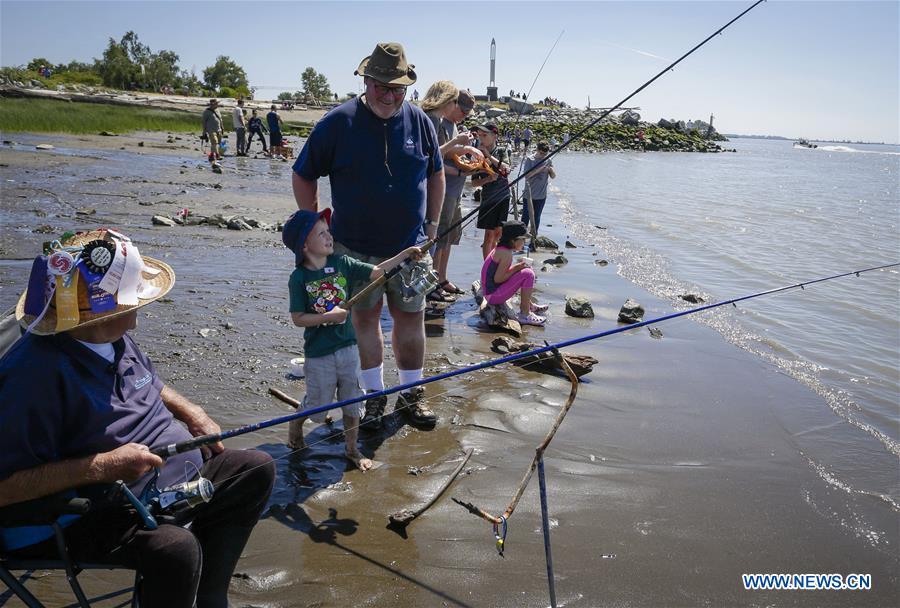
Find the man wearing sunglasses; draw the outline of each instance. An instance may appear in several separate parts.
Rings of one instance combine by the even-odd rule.
[[[400,43],[378,43],[371,55],[362,60],[354,74],[364,77],[365,93],[333,109],[316,124],[293,167],[292,183],[295,199],[300,210],[319,211],[317,179],[329,176],[333,212],[331,225],[335,252],[375,265],[405,249],[436,235],[445,188],[442,159],[434,126],[423,110],[405,101],[406,88],[417,81],[413,65],[408,63]],[[425,349],[424,315],[425,295],[411,296],[402,289],[414,271],[412,264],[353,308],[351,318],[359,347],[363,388],[369,392],[383,389],[383,338],[379,321],[385,295],[393,323],[392,344],[402,385],[422,379]],[[415,425],[429,428],[435,425],[436,415],[426,407],[421,387],[400,394],[396,407]],[[362,423],[366,431],[380,426],[387,400],[386,396],[368,400]],[[427,255],[416,263],[431,268],[431,258]],[[361,290],[363,284],[354,286],[353,291]]]

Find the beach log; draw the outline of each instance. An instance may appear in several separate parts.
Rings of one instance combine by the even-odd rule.
[[[536,371],[541,371],[552,373],[564,372],[556,357],[547,352],[516,360],[514,364],[521,367],[527,367]],[[593,366],[600,362],[592,356],[563,353],[563,358],[578,378],[592,372]],[[538,348],[537,344],[525,342],[520,343],[504,336],[495,338],[492,342],[492,350],[499,354],[508,354],[527,351]]]

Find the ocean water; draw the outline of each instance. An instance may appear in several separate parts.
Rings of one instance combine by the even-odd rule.
[[[621,275],[657,296],[670,300],[674,310],[692,306],[678,297],[691,292],[713,302],[840,273],[900,262],[900,147],[883,145],[823,145],[816,149],[794,148],[789,141],[736,139],[727,144],[738,152],[711,155],[659,153],[562,154],[553,159],[559,176],[550,189],[562,208],[567,227],[576,237],[600,246]],[[824,398],[820,410],[800,411],[781,403],[776,414],[811,467],[829,484],[847,493],[873,499],[898,512],[900,504],[900,266],[770,295],[688,317],[716,328],[726,340],[761,357]]]

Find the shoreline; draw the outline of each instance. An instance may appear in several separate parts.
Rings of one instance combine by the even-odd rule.
[[[558,596],[564,605],[753,605],[785,602],[784,592],[743,592],[740,572],[872,572],[878,589],[851,598],[860,605],[889,605],[898,588],[895,534],[888,545],[866,550],[854,535],[823,516],[847,499],[812,472],[770,409],[815,406],[822,398],[699,323],[664,324],[660,341],[641,328],[572,349],[599,359],[546,456]],[[401,427],[393,437],[363,441],[385,465],[367,474],[341,469],[343,444],[322,426],[307,425],[307,440],[320,442],[310,455],[280,458],[273,506],[250,540],[231,588],[237,604],[341,606],[349,602],[397,606],[543,606],[547,604],[536,485],[533,479],[511,523],[506,560],[497,558],[490,527],[448,500],[453,495],[491,509],[505,504],[568,391],[564,379],[506,367],[429,385],[427,392],[439,414],[438,429],[428,433]],[[288,163],[227,157],[223,176],[212,175],[198,151],[137,147],[137,141],[163,145],[164,134],[128,139],[124,153],[101,137],[61,138],[57,152],[0,147],[5,182],[0,275],[0,303],[5,309],[25,283],[21,275],[45,235],[31,231],[36,223],[59,228],[107,223],[119,227],[175,268],[178,280],[169,300],[147,308],[135,336],[155,361],[162,377],[209,411],[225,429],[290,411],[264,393],[270,385],[296,396],[303,383],[286,378],[288,359],[301,352],[298,332],[288,324],[285,291],[291,263],[276,233],[195,226],[155,228],[149,216],[187,206],[204,215],[226,207],[276,223],[293,210]],[[541,300],[552,304],[548,328],[526,330],[526,339],[557,341],[614,326],[618,308],[630,296],[645,306],[647,319],[669,312],[672,305],[593,262],[603,250],[564,222],[564,209],[548,204],[543,233],[562,245],[567,237],[579,247],[565,250],[568,266],[538,275]],[[426,375],[493,357],[488,345],[495,334],[480,332],[471,295],[450,306],[446,321],[428,321]],[[476,449],[467,467],[441,500],[409,528],[406,540],[384,529],[388,513],[423,501],[453,467],[456,454],[469,447]],[[450,278],[466,288],[480,269],[480,233],[469,226],[450,260]],[[233,440],[229,447],[258,447],[277,457],[285,456],[286,429],[277,427]],[[573,319],[561,312],[566,294],[584,293],[594,302],[595,320]],[[851,596],[830,592],[808,592],[789,597],[791,605],[844,606]],[[68,602],[63,578],[54,573],[33,586]],[[120,575],[87,573],[88,589],[108,590]],[[386,351],[386,384],[397,382],[389,345]],[[405,467],[444,463],[417,477]],[[77,217],[71,208],[92,204],[97,214]],[[107,198],[77,194],[90,191],[130,196]],[[27,187],[53,191],[66,205]],[[23,140],[53,139],[48,136],[22,136]]]

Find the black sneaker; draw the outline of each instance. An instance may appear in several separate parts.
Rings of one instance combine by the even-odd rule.
[[[436,423],[436,414],[424,404],[424,389],[421,387],[416,387],[407,392],[400,393],[395,406],[395,410],[403,413],[413,426],[434,427]]]
[[[383,416],[387,403],[387,395],[383,395],[366,400],[365,405],[365,413],[361,420],[360,426],[365,429],[374,431],[380,428],[383,424]]]

